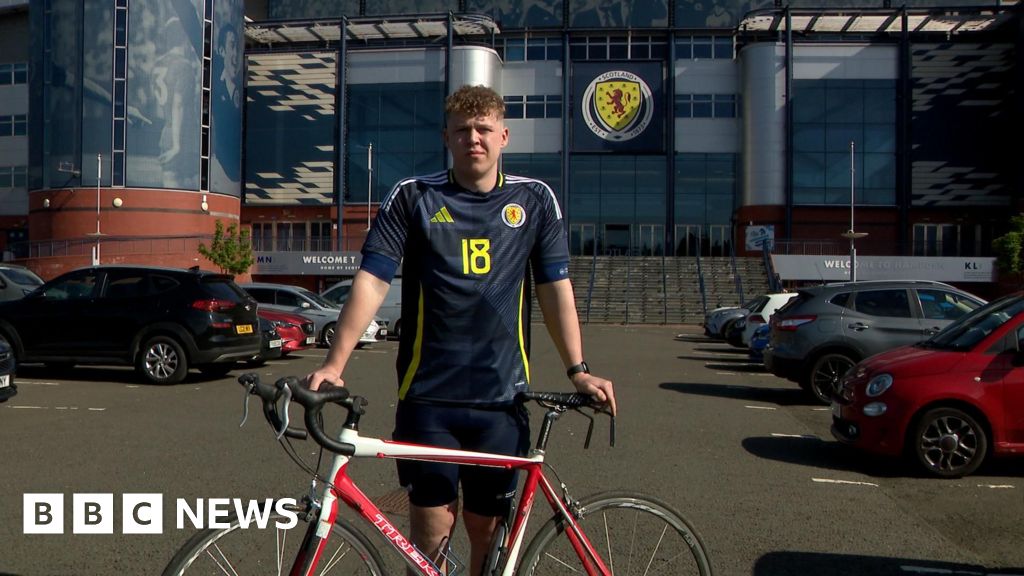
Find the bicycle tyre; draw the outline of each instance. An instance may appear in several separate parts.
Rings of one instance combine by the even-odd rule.
[[[163,576],[195,576],[233,574],[240,576],[275,575],[289,572],[309,524],[303,517],[303,507],[289,506],[298,516],[298,523],[290,529],[275,528],[275,521],[286,517],[274,512],[264,530],[251,526],[241,530],[236,515],[231,515],[229,528],[205,529],[192,536],[173,557],[163,572]],[[338,518],[332,528],[332,534],[322,555],[316,573],[383,576],[386,572],[380,555],[366,537],[346,520]]]
[[[693,526],[678,512],[662,501],[642,494],[629,492],[608,492],[587,497],[580,502],[577,520],[612,574],[656,573],[661,574],[711,576],[712,566],[701,538]],[[583,573],[580,562],[568,539],[562,536],[566,525],[557,513],[543,525],[527,547],[516,575],[554,576]]]

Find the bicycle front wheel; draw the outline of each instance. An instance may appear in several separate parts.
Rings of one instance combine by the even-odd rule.
[[[292,519],[275,513],[261,530],[252,523],[243,529],[236,518],[232,517],[228,528],[203,530],[195,535],[177,552],[163,572],[163,576],[193,576],[216,575],[255,576],[287,574],[297,556],[308,527],[302,507],[288,508],[298,515],[298,523],[290,529],[277,528],[276,523],[287,524]],[[383,576],[382,560],[365,536],[343,519],[339,519],[332,527],[332,532],[321,556],[315,574],[364,575]]]
[[[579,503],[577,522],[612,574],[629,575],[694,575],[707,576],[712,574],[711,564],[701,539],[696,531],[679,513],[663,502],[640,494],[625,492],[610,492],[588,497]],[[557,514],[543,525],[526,550],[517,574],[548,576],[585,573],[580,561],[564,532],[567,523]]]

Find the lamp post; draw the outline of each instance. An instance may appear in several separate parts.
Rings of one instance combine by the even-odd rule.
[[[92,265],[97,266],[100,262],[100,238],[101,234],[100,227],[100,195],[102,171],[102,155],[97,153],[97,173],[96,196],[96,243],[93,254]]]
[[[855,145],[853,140],[850,143],[850,226],[849,230],[841,234],[842,237],[849,239],[850,265],[850,282],[856,282],[856,255],[855,240],[869,235],[865,232],[855,232],[854,221],[855,191],[855,170],[854,155]]]
[[[371,210],[372,188],[372,174],[373,170],[372,166],[373,148],[373,144],[369,143],[367,148],[368,156],[367,154],[368,177],[367,200],[367,226],[366,230],[369,231],[371,227]]]

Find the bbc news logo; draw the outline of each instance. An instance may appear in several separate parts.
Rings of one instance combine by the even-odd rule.
[[[150,493],[127,493],[121,495],[119,508],[115,510],[115,498],[113,493],[76,493],[71,495],[71,533],[76,534],[113,534],[118,513],[120,518],[120,530],[122,534],[162,534],[164,529],[164,498],[162,494]],[[215,529],[230,528],[232,519],[236,519],[241,529],[255,528],[264,529],[271,525],[278,529],[289,529],[297,526],[296,500],[291,498],[280,499],[246,500],[235,498],[214,498],[189,500],[177,498],[174,509],[175,525],[178,530],[211,528]],[[25,493],[23,497],[23,534],[63,534],[65,530],[65,495],[61,493]],[[275,512],[280,516],[271,523],[271,518]]]

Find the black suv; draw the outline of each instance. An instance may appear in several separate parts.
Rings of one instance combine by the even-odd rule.
[[[236,361],[249,359],[259,354],[261,342],[256,303],[233,282],[233,276],[202,271],[138,266],[97,266],[69,272],[48,282],[18,301],[0,303],[0,338],[9,342],[19,363],[42,362],[49,366],[67,368],[77,364],[111,364],[134,365],[142,376],[153,383],[168,384],[182,382],[191,366],[212,377],[228,374]]]

